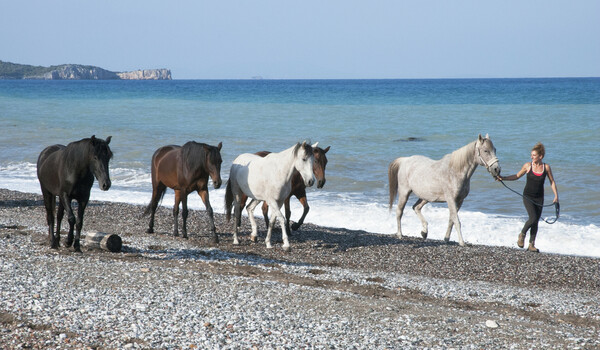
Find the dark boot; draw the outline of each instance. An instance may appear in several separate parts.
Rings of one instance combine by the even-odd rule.
[[[520,233],[518,237],[518,239],[517,244],[519,248],[523,248],[524,246],[525,233]]]

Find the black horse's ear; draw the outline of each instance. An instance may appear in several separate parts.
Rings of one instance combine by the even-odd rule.
[[[94,142],[96,141],[96,139],[95,135],[92,135],[91,137],[91,141]]]
[[[106,139],[106,144],[108,145],[110,143],[112,136],[108,136]]]
[[[327,153],[329,150],[331,146],[326,147],[328,148],[323,149],[323,153]]]
[[[219,151],[221,150],[222,146],[222,142],[220,142],[217,147]]]

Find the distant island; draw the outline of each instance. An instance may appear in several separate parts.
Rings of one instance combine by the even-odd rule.
[[[106,70],[95,66],[72,64],[66,64],[48,67],[17,64],[8,62],[0,61],[0,79],[28,79],[51,80],[172,80],[170,69],[148,69],[125,72],[115,72]]]

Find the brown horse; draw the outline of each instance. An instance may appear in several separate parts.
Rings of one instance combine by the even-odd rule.
[[[290,204],[290,199],[293,194],[300,202],[304,209],[303,213],[298,222],[291,225],[291,229],[297,231],[303,223],[306,216],[309,212],[310,208],[307,202],[306,191],[306,186],[299,172],[295,170],[292,177],[292,190],[290,194],[284,202],[285,208],[285,213],[287,232],[291,232],[290,227],[290,219],[291,215]],[[317,183],[317,188],[322,188],[326,182],[325,173],[325,169],[328,161],[326,155],[330,148],[330,145],[327,148],[323,149],[319,147],[313,147],[314,161],[313,170]],[[267,202],[263,202],[262,211],[267,227],[269,226],[268,207]],[[263,158],[270,153],[269,151],[263,151],[255,153]],[[244,207],[248,196],[243,195],[241,203],[241,207]]]
[[[151,171],[153,191],[151,201],[145,211],[144,215],[151,215],[149,226],[146,233],[154,233],[154,218],[157,207],[168,187],[175,190],[175,202],[173,210],[174,222],[174,236],[178,236],[178,224],[179,204],[182,203],[182,217],[183,221],[182,236],[187,239],[187,228],[186,224],[188,215],[187,196],[193,191],[197,191],[205,206],[210,219],[210,228],[213,234],[213,241],[218,243],[212,208],[209,201],[208,184],[208,178],[211,177],[215,189],[219,188],[222,183],[220,172],[222,160],[220,153],[222,142],[217,147],[191,141],[182,146],[170,145],[159,148],[153,155]]]
[[[80,245],[80,236],[82,228],[84,212],[89,200],[91,188],[96,177],[101,190],[106,191],[112,186],[109,174],[109,162],[113,155],[109,146],[111,135],[104,140],[93,137],[70,143],[66,146],[57,144],[46,148],[40,153],[37,163],[37,174],[41,187],[46,211],[50,245],[54,249],[59,248],[61,222],[66,209],[69,226],[69,230],[66,244],[67,248],[73,245],[74,251],[81,252]],[[73,213],[72,200],[76,200],[78,204],[77,209],[77,216]],[[56,234],[54,234],[54,216],[56,212]],[[55,211],[57,195],[59,198],[58,211]]]

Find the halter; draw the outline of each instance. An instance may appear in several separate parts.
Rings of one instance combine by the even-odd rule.
[[[499,162],[498,158],[495,156],[491,159],[489,163],[484,160],[480,153],[480,148],[478,144],[476,145],[477,153],[479,159],[484,165],[485,166],[487,171],[490,172],[490,169],[491,167]]]

